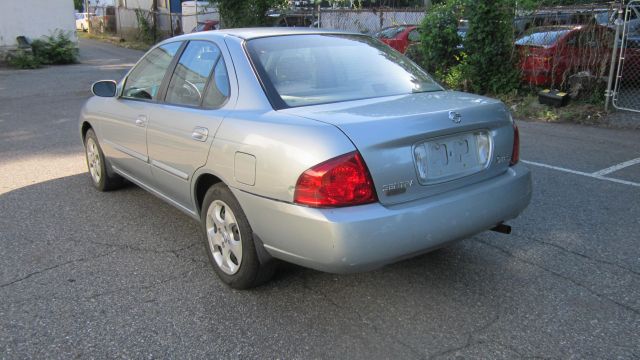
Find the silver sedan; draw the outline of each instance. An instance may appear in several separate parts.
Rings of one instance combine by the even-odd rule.
[[[116,189],[127,180],[151,192],[201,222],[206,248],[213,266],[222,281],[235,288],[248,288],[269,280],[279,259],[318,270],[339,273],[369,270],[431,250],[490,229],[506,232],[510,229],[504,222],[518,216],[531,201],[530,171],[518,162],[519,132],[507,108],[495,99],[445,90],[426,73],[402,55],[367,35],[338,32],[265,28],[203,32],[168,39],[149,50],[121,81],[97,81],[80,117],[80,131],[85,147],[88,167],[94,186],[101,191]]]

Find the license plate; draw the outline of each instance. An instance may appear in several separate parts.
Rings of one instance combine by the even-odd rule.
[[[417,144],[414,148],[414,156],[419,179],[421,183],[433,183],[447,181],[474,173],[479,171],[486,167],[490,158],[491,148],[491,142],[490,137],[487,131],[480,131],[471,133],[459,134],[435,139]]]

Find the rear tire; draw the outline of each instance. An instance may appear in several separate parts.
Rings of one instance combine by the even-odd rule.
[[[107,171],[108,165],[93,129],[89,129],[85,136],[85,155],[90,177],[93,185],[100,191],[107,191],[119,188],[124,184],[124,179],[117,174],[113,174]]]
[[[211,263],[219,278],[226,284],[235,289],[246,289],[255,287],[269,280],[274,274],[276,265],[275,260],[261,262],[257,252],[252,230],[248,221],[238,202],[227,186],[222,183],[218,183],[209,188],[203,200],[201,215],[201,224],[205,237],[205,246]]]

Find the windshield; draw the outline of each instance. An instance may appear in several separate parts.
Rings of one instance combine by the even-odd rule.
[[[539,31],[528,34],[520,38],[516,41],[516,45],[538,46],[542,47],[545,46],[549,46],[555,43],[559,39],[570,32],[572,30],[566,29],[568,30],[543,31]]]
[[[307,35],[279,36],[253,39],[247,42],[247,50],[269,97],[273,106],[279,108],[302,106],[421,92],[439,91],[443,89],[427,74],[404,56],[369,36],[311,34]]]

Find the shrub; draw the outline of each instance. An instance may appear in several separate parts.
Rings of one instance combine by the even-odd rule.
[[[147,43],[154,43],[157,37],[157,28],[151,16],[151,12],[148,12],[141,9],[135,9],[136,18],[138,23],[138,40]]]
[[[35,69],[41,67],[41,63],[38,58],[37,58],[30,52],[22,50],[18,50],[17,52],[9,55],[7,59],[8,64],[12,67],[22,69]]]
[[[499,94],[511,91],[517,87],[519,82],[519,74],[516,68],[516,54],[514,50],[513,25],[513,2],[509,0],[485,0],[469,2],[467,10],[469,26],[464,43],[464,48],[467,56],[464,60],[464,76],[469,83],[470,89],[474,92],[482,94],[488,93]]]
[[[45,36],[41,39],[33,40],[32,45],[33,55],[43,64],[71,64],[77,62],[78,50],[68,34],[60,30],[56,30],[50,36]]]
[[[443,83],[449,88],[457,90],[469,91],[469,81],[465,78],[465,74],[468,72],[467,67],[468,67],[465,60],[467,55],[463,53],[460,56],[455,58],[461,62],[449,68],[447,72],[438,74],[438,72],[436,75],[440,80]]]
[[[405,52],[405,56],[406,56],[414,62],[423,68],[426,69],[424,62],[424,58],[421,43],[411,43],[407,48]]]
[[[209,0],[210,3],[217,4],[225,28],[260,26],[271,26],[274,20],[267,15],[269,9],[285,8],[287,4],[287,0]]]
[[[426,15],[420,25],[421,41],[420,49],[422,54],[419,64],[428,71],[434,74],[446,74],[450,68],[458,63],[459,47],[462,41],[461,37],[457,34],[458,24],[458,1],[454,0],[450,0],[445,3],[433,6]]]

